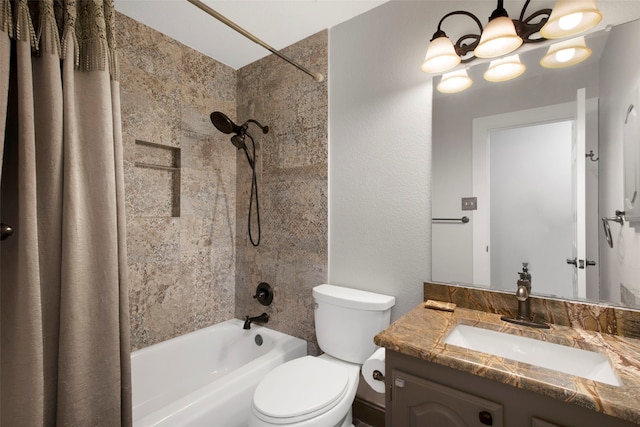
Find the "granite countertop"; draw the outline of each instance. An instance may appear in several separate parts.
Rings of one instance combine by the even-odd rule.
[[[538,329],[514,325],[500,320],[501,315],[458,307],[452,312],[428,309],[421,304],[374,337],[376,344],[390,350],[500,382],[568,402],[631,422],[640,423],[640,406],[637,401],[640,396],[640,340],[636,339],[552,324],[549,329]],[[466,324],[594,351],[598,351],[607,357],[623,385],[618,387],[499,357],[462,348],[444,343],[444,339],[456,324]]]

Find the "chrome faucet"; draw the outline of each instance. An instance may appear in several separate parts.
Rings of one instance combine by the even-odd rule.
[[[254,317],[245,316],[245,321],[243,327],[243,329],[247,330],[250,329],[252,321],[253,322],[264,323],[268,322],[270,316],[266,313],[262,313],[261,315]]]
[[[548,324],[533,321],[530,306],[531,284],[531,275],[528,271],[528,263],[523,262],[523,271],[518,273],[520,277],[517,283],[516,298],[518,302],[518,312],[517,317],[502,316],[501,320],[520,325],[541,328],[549,328]]]

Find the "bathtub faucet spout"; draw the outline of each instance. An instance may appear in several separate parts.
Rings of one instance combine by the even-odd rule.
[[[268,322],[270,316],[266,313],[262,313],[261,315],[254,317],[245,316],[245,320],[244,324],[243,329],[247,330],[250,329],[252,321],[253,322],[264,323]]]

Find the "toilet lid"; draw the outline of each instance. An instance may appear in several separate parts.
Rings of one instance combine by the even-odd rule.
[[[283,422],[298,422],[318,415],[327,411],[337,404],[347,391],[348,381],[348,371],[344,367],[325,360],[310,356],[305,356],[282,364],[270,372],[261,380],[254,393],[253,404],[257,416],[275,423],[279,420]]]

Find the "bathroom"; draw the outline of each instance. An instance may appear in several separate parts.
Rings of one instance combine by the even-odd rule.
[[[398,319],[422,301],[422,283],[432,277],[431,214],[431,127],[432,81],[418,67],[439,18],[453,9],[467,9],[482,17],[494,2],[390,1],[354,19],[318,33],[283,50],[288,55],[329,77],[320,84],[272,55],[236,71],[118,13],[116,35],[119,48],[129,281],[129,301],[132,351],[229,319],[269,312],[271,328],[307,340],[309,354],[319,353],[314,335],[312,287],[325,282],[396,296],[391,321]],[[269,134],[254,133],[258,146],[261,228],[261,246],[252,247],[246,227],[250,196],[250,173],[245,160],[209,120],[209,113],[218,110],[241,122],[251,117],[270,127]],[[166,175],[137,166],[154,147],[137,141],[162,145],[180,172]],[[601,5],[606,21],[617,24],[640,16],[640,7],[629,1],[618,7]],[[269,282],[275,291],[274,303],[266,310],[253,299],[257,283]],[[533,8],[553,3],[541,1],[532,3]]]

